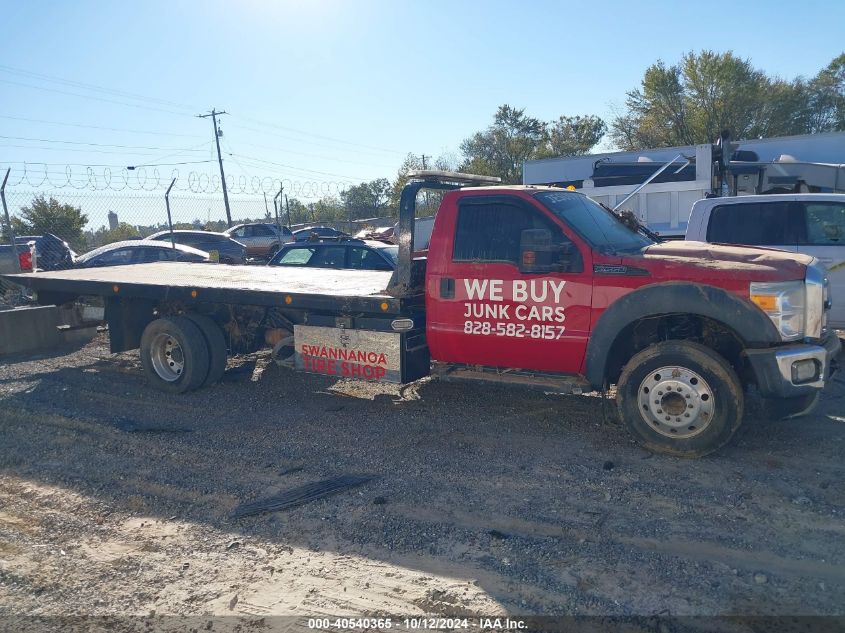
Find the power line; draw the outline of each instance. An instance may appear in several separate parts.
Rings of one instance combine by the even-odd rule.
[[[28,122],[79,128],[131,133],[173,137],[202,138],[198,135],[140,130],[99,126],[75,123],[52,121],[5,115],[0,114],[0,118],[5,119]]]
[[[178,151],[164,155],[150,162],[156,163],[167,158],[178,156],[186,151],[195,151],[199,148],[210,144],[210,142],[205,142],[187,149],[183,151]],[[141,166],[152,166],[150,165],[138,165]],[[201,161],[204,162],[211,162],[209,161]]]
[[[298,151],[285,148],[283,151],[287,154],[292,154],[325,160],[340,162],[361,166],[362,164],[360,160],[350,160]],[[269,146],[245,142],[239,142],[240,145],[262,149],[266,149],[274,151],[280,151],[278,147]],[[395,166],[379,165],[369,163],[365,166],[376,167],[382,169],[393,169]]]
[[[228,127],[241,130],[245,130],[257,133],[263,136],[269,136],[295,142],[296,143],[305,144],[309,147],[319,147],[341,152],[354,153],[355,155],[366,154],[383,157],[383,153],[376,151],[354,147],[323,143],[310,139],[296,137],[253,127],[235,124],[233,123]]]
[[[50,163],[27,161],[0,161],[0,164],[40,166],[54,167],[58,166],[73,167],[101,167],[126,169],[126,165],[122,164],[102,164],[80,163]],[[173,163],[158,163],[154,165],[144,165],[153,167],[164,166],[182,165],[193,164],[200,164],[212,162],[214,160],[202,160],[200,161],[189,161]]]
[[[0,147],[46,151],[54,151],[77,152],[101,154],[112,154],[138,156],[155,156],[157,152],[142,151],[110,150],[64,147],[56,147],[38,146],[14,144],[0,144]]]
[[[62,85],[134,100],[188,110],[194,107],[172,101],[148,97],[140,94],[117,90],[96,85],[25,70],[5,65],[0,65],[0,71],[39,80],[56,83]],[[258,125],[287,131],[304,136],[321,139],[353,147],[362,148],[377,152],[383,152],[401,155],[405,155],[402,151],[349,141],[339,138],[263,121],[253,118],[244,116],[243,118]],[[187,113],[179,112],[163,108],[132,103],[90,95],[82,94],[41,86],[37,86],[0,78],[2,82],[38,90],[52,92],[126,106],[162,112],[180,116],[188,116]],[[300,142],[305,142],[300,139],[294,139]],[[255,130],[262,133],[266,132]]]
[[[25,137],[7,136],[0,135],[1,139],[54,143],[100,147],[108,147],[128,149],[143,149],[165,151],[175,150],[188,151],[203,151],[205,150],[194,149],[172,148],[165,148],[153,146],[139,146],[95,143],[72,141],[53,139],[46,139]]]
[[[166,100],[147,97],[133,93],[111,89],[99,86],[16,68],[0,64],[0,71],[35,79],[56,83],[63,85],[125,98],[179,108],[193,109],[186,105]],[[242,117],[261,126],[284,130],[304,136],[326,140],[352,147],[363,148],[373,151],[404,155],[401,151],[359,143],[267,122],[249,117]],[[183,116],[188,114],[162,108],[130,103],[123,101],[41,86],[37,86],[0,78],[0,82],[40,90],[122,105]]]
[[[342,178],[353,181],[357,180],[360,181],[365,181],[368,179],[355,176],[342,175],[335,173],[312,170],[297,167],[290,165],[265,160],[238,154],[234,155],[255,162],[264,163],[298,171],[303,171],[305,172]]]
[[[42,87],[4,79],[0,79],[0,82],[24,87],[32,89],[61,94],[110,103],[131,107],[171,114],[178,116],[191,116],[184,113],[174,111],[155,107],[123,102],[117,100],[65,91],[52,88]]]
[[[397,150],[389,149],[348,141],[334,137],[308,132],[294,128],[283,126],[276,124],[265,122],[245,116],[243,118],[256,124],[296,133],[301,135],[313,137],[353,146],[361,147],[377,151],[403,155],[406,153]]]
[[[192,111],[193,107],[170,101],[104,87],[100,86],[57,77],[17,68],[6,65],[0,65],[0,71],[55,83],[63,84],[68,86],[112,95],[161,105],[165,105]]]
[[[226,138],[224,137],[223,141],[225,145],[229,151],[228,154],[233,160],[240,169],[244,176],[248,177],[252,177],[247,171],[245,167],[241,163],[235,156],[232,149],[230,144]]]

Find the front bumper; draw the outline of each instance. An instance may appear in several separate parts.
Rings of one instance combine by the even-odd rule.
[[[826,383],[837,369],[837,360],[841,347],[841,343],[835,333],[829,332],[827,336],[817,344],[794,344],[765,349],[746,350],[745,354],[753,370],[760,395],[765,398],[788,398],[802,396],[824,387]],[[809,381],[796,383],[793,379],[793,364],[797,362],[811,360],[816,363],[817,371],[816,377]]]

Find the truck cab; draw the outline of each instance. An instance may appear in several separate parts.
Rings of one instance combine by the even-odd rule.
[[[600,390],[616,384],[619,414],[642,443],[663,452],[686,455],[707,453],[729,440],[742,416],[744,392],[752,388],[775,403],[781,413],[798,414],[810,409],[834,367],[840,341],[826,328],[827,282],[824,269],[815,258],[758,249],[683,242],[659,243],[579,192],[553,187],[519,186],[472,186],[446,192],[437,215],[429,247],[424,283],[427,340],[432,359],[450,373],[462,371],[487,378],[570,376],[577,391]]]

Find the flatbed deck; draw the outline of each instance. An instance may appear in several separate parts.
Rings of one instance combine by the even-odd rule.
[[[47,293],[194,302],[211,302],[263,306],[282,306],[294,308],[377,313],[400,313],[405,308],[422,302],[420,297],[396,298],[387,294],[386,290],[391,276],[390,272],[259,266],[233,266],[218,264],[162,262],[156,263],[9,275],[3,276],[10,281]]]

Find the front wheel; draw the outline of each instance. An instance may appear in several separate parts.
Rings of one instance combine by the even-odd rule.
[[[734,370],[724,358],[709,348],[699,344],[685,341],[665,341],[651,346],[634,355],[623,369],[617,385],[617,404],[620,416],[640,444],[651,451],[684,457],[700,457],[719,449],[729,441],[741,424],[744,404],[742,386]]]

